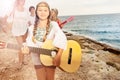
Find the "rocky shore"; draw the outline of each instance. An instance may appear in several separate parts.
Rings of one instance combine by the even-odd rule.
[[[68,39],[76,40],[80,45],[82,49],[82,61],[81,61],[79,69],[78,68],[77,72],[72,73],[68,73],[63,71],[58,68],[57,67],[55,78],[55,80],[120,80],[120,50],[112,47],[106,44],[100,43],[96,41],[86,37],[65,32],[66,35]],[[25,60],[28,64],[27,65],[23,65],[21,69],[18,69],[16,63],[16,62],[18,59],[17,52],[19,51],[15,50],[8,49],[4,48],[6,49],[0,49],[0,80],[36,80],[35,70],[34,69],[31,59],[30,55],[25,55]],[[0,32],[0,40],[3,41],[12,43],[16,43],[16,41],[14,37],[10,34],[6,34],[1,31]]]

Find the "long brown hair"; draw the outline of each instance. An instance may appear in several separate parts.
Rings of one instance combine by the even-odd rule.
[[[57,21],[58,19],[58,9],[54,8],[53,9],[52,7],[51,12],[54,12],[56,14],[54,15],[51,14],[51,20],[53,21]]]
[[[50,8],[48,4],[49,3],[43,2],[41,2],[37,4],[35,12],[36,16],[35,21],[33,33],[33,38],[35,36],[36,32],[39,19],[37,12],[39,6],[40,7],[47,7],[49,11],[49,15],[47,19],[49,20],[47,20],[46,33],[44,37],[44,41],[45,40],[47,35],[49,31],[50,23]]]

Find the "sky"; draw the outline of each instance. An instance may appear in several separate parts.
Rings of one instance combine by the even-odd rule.
[[[114,13],[120,13],[120,0],[26,0],[25,7],[27,8],[32,5],[34,6],[41,1],[45,1],[49,4],[51,8],[57,8],[59,12],[59,16],[74,15],[84,15],[99,14]],[[0,7],[0,16],[3,16],[11,10],[13,5],[14,0],[1,0]]]

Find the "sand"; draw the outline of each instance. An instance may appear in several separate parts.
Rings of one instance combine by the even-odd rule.
[[[55,80],[120,80],[120,53],[118,49],[114,49],[114,48],[109,46],[109,45],[102,44],[96,41],[83,36],[78,35],[74,35],[70,33],[65,32],[66,35],[68,39],[76,40],[80,45],[82,49],[82,61],[81,61],[79,69],[76,72],[72,73],[65,72],[58,68],[56,69]],[[18,56],[17,54],[18,50],[9,49],[5,48],[6,49],[0,49],[0,80],[36,80],[36,75],[33,64],[31,60],[31,59],[30,55],[25,55],[25,60],[27,63],[28,64],[21,66],[23,67],[19,69],[17,64],[16,63],[18,60]],[[15,38],[11,35],[11,33],[6,34],[1,31],[0,32],[0,41],[3,41],[12,43],[16,43],[16,42]],[[115,52],[116,51],[118,52]]]

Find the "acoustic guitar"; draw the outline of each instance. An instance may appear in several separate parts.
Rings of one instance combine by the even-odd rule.
[[[61,69],[66,72],[73,73],[71,72],[76,72],[78,69],[80,65],[81,61],[82,54],[81,52],[81,48],[79,44],[79,43],[74,40],[68,40],[67,43],[67,49],[63,51],[61,58],[61,63],[59,67]],[[47,66],[51,66],[53,65],[52,60],[53,60],[53,56],[54,52],[56,55],[57,51],[53,45],[52,46],[52,41],[50,40],[46,40],[43,45],[42,48],[30,47],[29,46],[30,52],[34,52],[35,53],[40,54],[40,61],[41,61],[43,65]],[[6,43],[4,42],[0,42],[0,46],[1,50],[3,48],[7,48],[5,47],[12,49],[17,49],[17,50],[21,48],[21,47],[15,44]]]

